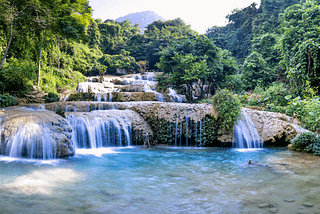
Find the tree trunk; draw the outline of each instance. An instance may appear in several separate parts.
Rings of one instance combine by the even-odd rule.
[[[41,64],[42,49],[43,41],[43,34],[42,32],[42,37],[40,49],[39,61],[38,68],[38,74],[37,85],[39,88],[40,82],[40,78]]]
[[[11,19],[10,30],[10,36],[7,47],[6,48],[2,61],[0,65],[0,69],[1,69],[5,61],[6,57],[8,53],[8,51],[10,47],[11,41],[12,43],[13,35],[13,23],[14,17],[13,15]]]
[[[60,38],[61,37],[57,36],[58,50],[58,70],[60,70]]]
[[[186,98],[188,103],[193,103],[192,90],[192,83],[186,83],[187,90],[186,88],[187,91],[186,92]]]

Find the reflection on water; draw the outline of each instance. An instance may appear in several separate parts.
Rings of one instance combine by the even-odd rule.
[[[284,149],[256,149],[252,150],[222,149],[213,148],[207,149],[169,147],[148,149],[139,147],[104,149],[99,151],[89,150],[80,150],[75,157],[51,164],[36,163],[19,160],[1,160],[0,165],[0,213],[316,213],[320,211],[320,172],[319,157],[288,151]],[[249,159],[253,160],[251,166],[247,163]]]

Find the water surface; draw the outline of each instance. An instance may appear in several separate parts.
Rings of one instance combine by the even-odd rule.
[[[128,148],[104,148],[96,150],[78,150],[76,156],[66,160],[46,161],[40,161],[0,157],[0,213],[149,213],[295,213],[318,213],[320,209],[320,170],[319,157],[288,151],[284,149],[254,149],[250,150],[211,148],[182,148],[172,147],[147,149],[140,147],[130,147]],[[248,164],[248,159],[252,159],[252,165]],[[311,207],[307,207],[305,203],[310,203]]]

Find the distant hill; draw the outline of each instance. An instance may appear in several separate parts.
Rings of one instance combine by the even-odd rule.
[[[140,24],[141,33],[143,33],[145,29],[147,26],[148,25],[155,21],[161,20],[163,21],[167,21],[159,15],[152,11],[144,11],[142,12],[132,13],[128,15],[121,17],[117,18],[115,21],[121,22],[126,20],[130,20],[132,23],[132,25],[139,24]]]

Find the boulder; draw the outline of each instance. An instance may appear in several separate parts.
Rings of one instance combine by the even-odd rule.
[[[261,139],[264,143],[271,144],[277,143],[277,145],[282,144],[288,145],[289,141],[297,136],[297,134],[300,134],[300,129],[295,128],[295,124],[290,123],[291,119],[290,117],[280,113],[269,112],[265,111],[261,111],[244,108],[243,110],[249,115],[255,126]]]
[[[242,111],[246,113],[251,119],[256,128],[261,140],[265,145],[286,146],[289,144],[290,140],[294,138],[298,135],[304,132],[308,132],[308,130],[304,129],[296,124],[300,122],[284,114],[272,112],[256,110],[257,109],[242,108]],[[231,130],[227,133],[224,133],[218,137],[218,141],[225,143],[231,143],[233,139],[233,130]]]
[[[36,110],[29,108],[18,107],[14,108],[0,109],[0,154],[12,157],[19,157],[43,159],[65,158],[74,155],[74,147],[71,140],[71,134],[72,130],[65,119],[51,111],[41,110]]]

